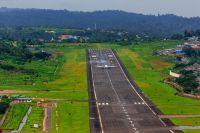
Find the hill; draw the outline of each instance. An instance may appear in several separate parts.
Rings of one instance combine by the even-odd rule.
[[[133,32],[137,33],[140,32],[153,35],[171,35],[175,33],[182,33],[186,30],[194,30],[200,28],[200,18],[186,18],[173,15],[160,15],[156,16],[152,15],[145,15],[141,14],[131,13],[120,11],[106,11],[84,12],[80,12],[64,10],[37,9],[20,9],[0,8],[0,26],[56,26],[68,28],[94,28],[95,23],[97,25],[97,29],[107,29],[124,30]]]

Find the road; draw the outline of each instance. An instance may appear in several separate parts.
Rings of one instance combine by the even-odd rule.
[[[51,131],[52,127],[52,104],[50,103],[49,102],[45,108],[45,116],[43,122],[43,131],[47,131],[47,132]]]
[[[88,59],[88,64],[89,68],[88,69],[89,73],[88,75],[90,80],[89,87],[94,90],[89,90],[89,94],[92,102],[90,104],[90,117],[91,133],[171,133],[175,132],[165,125],[165,124],[149,106],[142,96],[138,92],[132,84],[125,73],[116,56],[111,49],[90,49],[87,51]]]

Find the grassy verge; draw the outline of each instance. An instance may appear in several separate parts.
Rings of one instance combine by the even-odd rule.
[[[89,133],[89,122],[88,120],[89,116],[88,103],[79,103],[75,102],[71,103],[72,102],[67,103],[59,102],[56,109],[55,107],[53,110],[53,128],[55,133],[56,131],[56,120],[57,118],[58,132],[72,133]],[[58,116],[56,116],[56,111],[58,112]]]
[[[200,133],[200,130],[184,130],[184,133]]]
[[[7,115],[2,127],[4,128],[2,129],[9,129],[13,130],[14,129],[18,129],[19,125],[21,122],[29,107],[29,105],[23,104],[16,104],[18,105],[11,106],[9,113]]]
[[[177,125],[188,126],[200,126],[200,117],[197,117],[193,118],[175,118],[171,119],[172,121],[173,122],[177,124]]]

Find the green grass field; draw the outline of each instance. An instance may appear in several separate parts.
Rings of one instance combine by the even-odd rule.
[[[155,43],[149,43],[132,47],[126,48],[117,49],[117,51],[122,61],[125,65],[130,73],[132,77],[137,83],[140,87],[144,93],[146,95],[155,103],[164,114],[200,114],[200,101],[178,96],[175,95],[176,91],[176,90],[169,86],[161,82],[164,78],[169,72],[170,68],[172,68],[173,64],[166,62],[168,60],[173,61],[173,58],[167,57],[153,56],[153,51],[157,50],[155,49],[160,49],[164,46],[165,48],[170,47],[178,43],[178,42],[159,42]]]
[[[10,110],[8,114],[9,115],[7,115],[2,127],[4,128],[2,129],[12,129],[10,130],[16,129],[14,130],[18,129],[19,125],[21,122],[24,116],[28,110],[29,106],[30,105],[23,104],[19,104],[17,105],[11,106]]]
[[[68,102],[62,103],[64,102],[60,102],[57,104],[57,108],[54,108],[53,111],[53,132],[56,132],[56,120],[57,122],[58,128],[58,132],[65,133],[89,133],[89,122],[88,120],[89,116],[88,103],[82,102],[84,103],[79,103],[75,102],[71,103],[72,102]],[[58,116],[56,116],[56,111],[58,112]]]
[[[31,93],[26,92],[21,94],[37,98],[56,98],[74,100],[88,100],[87,83],[86,64],[85,59],[86,61],[85,52],[86,48],[115,48],[120,58],[127,68],[133,78],[141,88],[145,95],[147,95],[159,108],[164,114],[200,114],[200,101],[184,97],[176,96],[176,91],[171,87],[161,82],[168,74],[169,70],[173,67],[174,58],[170,57],[162,57],[153,55],[154,51],[159,49],[173,47],[180,42],[176,41],[159,41],[161,42],[144,43],[139,45],[125,46],[121,46],[113,44],[92,44],[84,46],[79,46],[67,44],[51,44],[47,46],[47,49],[55,53],[55,57],[53,61],[46,62],[33,62],[24,66],[36,69],[41,73],[41,77],[37,78],[35,84],[24,85],[23,83],[18,85],[1,85],[0,90],[14,90],[31,91]],[[89,110],[87,102],[81,102],[67,103],[59,100],[57,108],[53,107],[53,132],[56,132],[56,120],[57,118],[59,132],[74,133],[89,133]],[[30,122],[24,127],[24,131],[32,131],[31,126],[33,122],[38,121],[41,116],[41,110],[35,110],[30,116]],[[200,124],[198,118],[188,118],[186,119],[173,119],[173,122],[178,125],[183,125],[185,124],[196,125]],[[20,79],[25,75],[16,75],[16,78]],[[184,132],[192,133],[197,130],[189,130]],[[58,113],[58,119],[56,116],[56,110]],[[57,68],[56,74],[54,73]],[[15,76],[11,77],[15,79]]]
[[[173,122],[177,124],[177,125],[188,126],[200,126],[200,117],[197,117],[193,118],[175,118],[171,119],[172,121]]]
[[[200,130],[184,130],[184,133],[200,133]]]
[[[44,115],[44,108],[36,107],[33,106],[32,108],[32,112],[30,114],[24,127],[23,126],[23,131],[30,132],[41,132],[42,130],[42,126]],[[34,128],[34,124],[38,124],[39,126],[38,128]]]

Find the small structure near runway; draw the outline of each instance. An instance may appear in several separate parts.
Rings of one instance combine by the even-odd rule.
[[[9,98],[12,99],[12,103],[31,103],[32,102],[32,98],[26,96],[20,95],[14,95]]]

